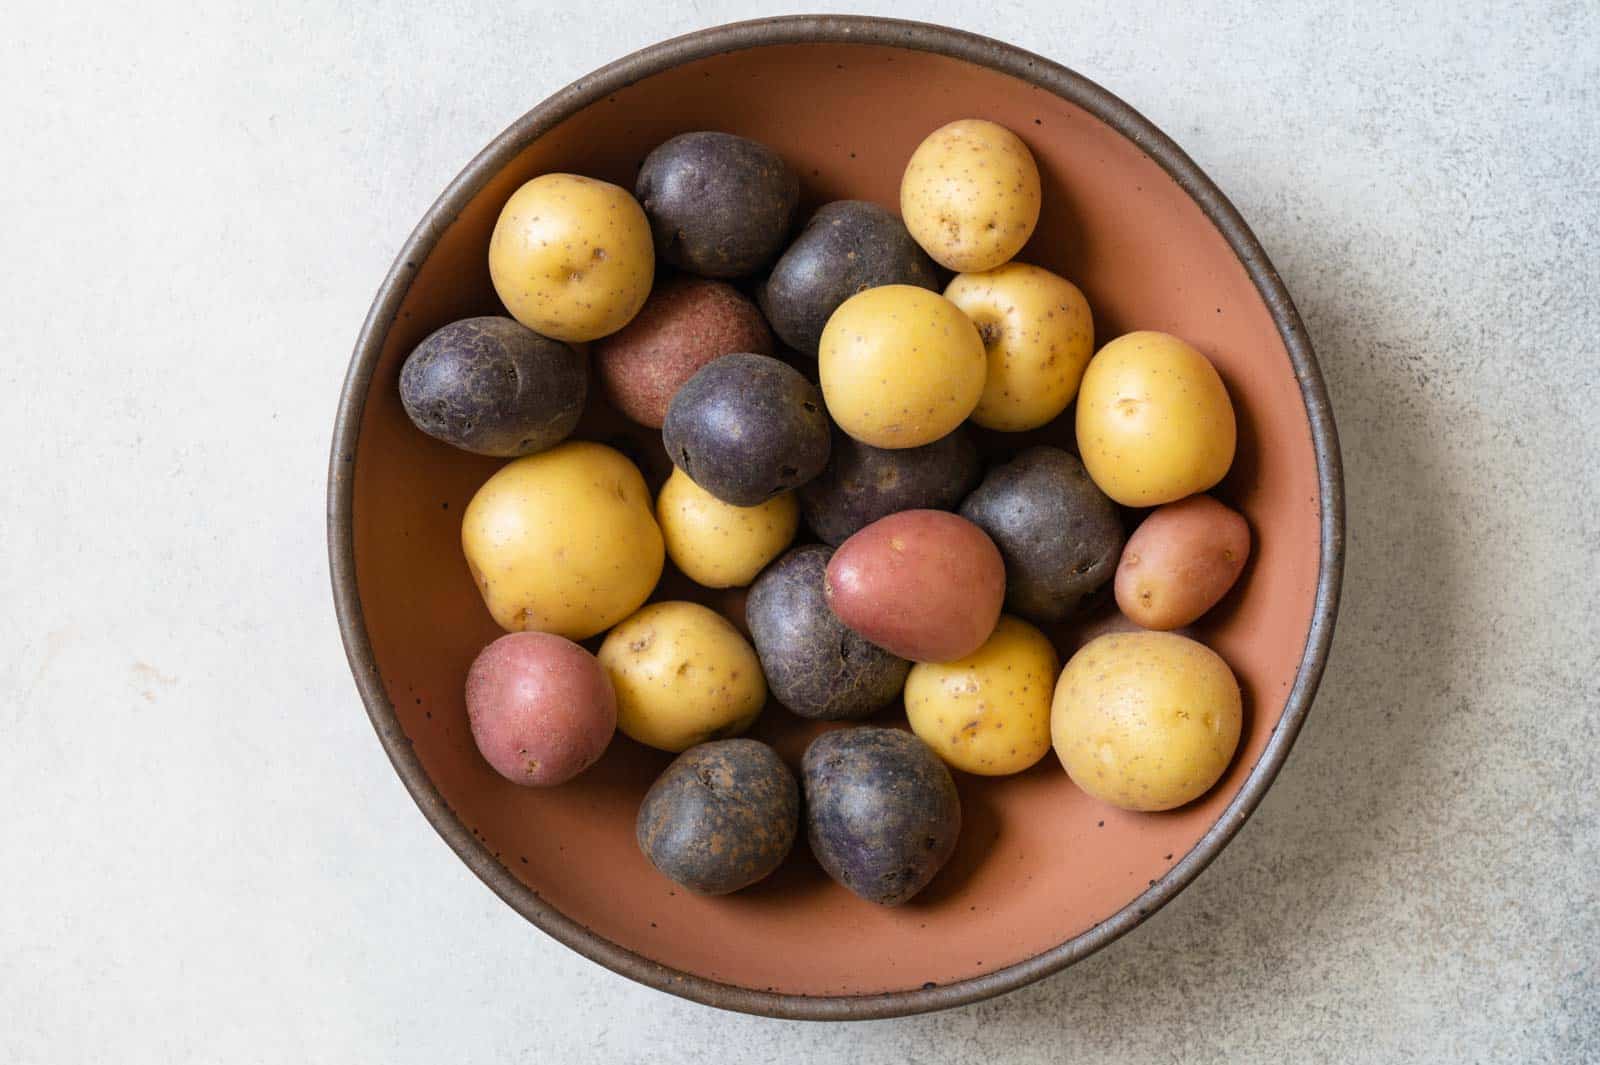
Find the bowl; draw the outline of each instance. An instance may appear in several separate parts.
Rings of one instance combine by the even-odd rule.
[[[647,985],[719,1007],[788,1018],[845,1019],[901,1015],[967,1003],[1021,986],[1073,963],[1133,928],[1183,889],[1237,832],[1275,778],[1308,711],[1324,664],[1335,618],[1343,552],[1341,476],[1334,424],[1311,346],[1283,284],[1236,210],[1181,149],[1126,104],[1069,69],[1005,44],[945,28],[880,18],[786,17],[712,28],[653,46],[587,76],[541,103],[490,143],[445,190],[411,235],[369,309],[340,399],[328,483],[331,570],[339,623],[357,684],[379,738],[420,809],[467,866],[537,928],[591,959]],[[405,355],[429,332],[458,317],[501,312],[488,279],[486,246],[500,207],[521,183],[545,171],[573,171],[630,185],[645,152],[679,131],[718,128],[771,143],[801,174],[807,206],[849,196],[896,206],[899,175],[912,149],[929,130],[959,117],[989,117],[1022,135],[1038,159],[1046,195],[1040,225],[1021,257],[1072,278],[1091,301],[1099,343],[1138,327],[1181,334],[1213,359],[1232,393],[1240,427],[1239,460],[1218,493],[1251,520],[1257,547],[1240,587],[1201,623],[1199,635],[1233,665],[1244,692],[1247,720],[1237,756],[1221,782],[1203,798],[1169,814],[1129,814],[1098,804],[1073,786],[1052,756],[1015,778],[960,780],[966,822],[957,854],[923,894],[902,908],[875,908],[828,881],[802,844],[774,877],[734,897],[702,898],[678,889],[649,867],[633,841],[634,812],[649,782],[670,758],[620,737],[594,769],[559,789],[522,789],[499,778],[477,754],[464,715],[462,680],[476,652],[499,633],[479,599],[459,549],[459,515],[496,463],[439,444],[410,427],[399,402],[396,377]],[[578,435],[620,445],[658,479],[666,470],[659,439],[595,405]],[[755,730],[793,761],[818,727],[770,706]],[[710,601],[742,625],[742,596],[702,591],[669,570],[658,596]],[[983,437],[989,451],[1051,440],[1071,446],[1070,417],[1036,433]],[[1086,636],[1081,626],[1052,633],[1066,652]]]

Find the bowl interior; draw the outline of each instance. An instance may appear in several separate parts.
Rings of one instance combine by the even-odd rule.
[[[1103,922],[1165,876],[1215,822],[1249,773],[1281,716],[1307,641],[1318,574],[1320,498],[1310,428],[1299,385],[1271,315],[1228,243],[1191,198],[1135,144],[1072,103],[1003,73],[932,53],[866,44],[766,45],[700,60],[648,77],[584,108],[525,148],[440,232],[387,334],[365,403],[353,471],[353,539],[359,597],[378,670],[406,738],[448,806],[505,868],[547,904],[606,939],[671,969],[747,988],[810,995],[885,993],[974,978],[1039,954]],[[703,127],[731,131],[771,143],[802,174],[808,205],[850,196],[896,206],[899,173],[914,145],[938,124],[969,115],[990,118],[1020,133],[1036,154],[1046,196],[1039,229],[1021,258],[1058,271],[1082,287],[1094,311],[1098,343],[1138,327],[1183,335],[1217,363],[1240,417],[1239,461],[1218,494],[1248,515],[1257,544],[1242,586],[1205,619],[1198,634],[1233,665],[1245,693],[1246,729],[1232,769],[1206,798],[1171,814],[1131,815],[1098,804],[1072,786],[1053,756],[1012,779],[959,778],[966,821],[958,853],[923,895],[897,910],[870,906],[828,881],[802,844],[775,877],[734,897],[704,899],[677,889],[651,869],[634,845],[633,818],[644,789],[670,758],[620,737],[597,767],[563,788],[529,791],[502,780],[478,757],[466,725],[461,684],[474,654],[500,633],[481,604],[459,550],[459,517],[469,497],[498,464],[434,443],[408,425],[397,396],[400,362],[427,333],[460,316],[501,312],[487,277],[486,245],[500,206],[522,182],[545,171],[575,171],[629,185],[645,152],[674,133]],[[657,436],[596,408],[579,434],[622,445],[658,483],[668,467]],[[776,744],[793,765],[816,728],[770,705],[753,734]],[[657,596],[712,601],[743,628],[742,597],[701,591],[670,569]],[[991,455],[1043,440],[1072,448],[1071,411],[1046,431],[983,440]],[[1082,640],[1084,625],[1054,632],[1065,656]]]

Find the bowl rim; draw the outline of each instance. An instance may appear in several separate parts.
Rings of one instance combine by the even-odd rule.
[[[786,1019],[851,1020],[905,1016],[972,1003],[1027,985],[1083,959],[1141,924],[1187,886],[1223,849],[1258,806],[1283,764],[1308,713],[1328,657],[1339,600],[1345,549],[1342,465],[1333,414],[1308,334],[1277,271],[1235,207],[1176,143],[1114,94],[1058,63],[1003,42],[940,25],[869,16],[789,15],[719,25],[665,40],[602,67],[549,96],[493,139],[445,189],[408,238],[375,296],[356,343],[338,404],[329,465],[327,523],[331,584],[341,636],[361,698],[393,767],[428,821],[473,873],[530,923],[589,960],[647,986],[722,1009]],[[1134,143],[1178,183],[1223,235],[1252,280],[1284,342],[1305,404],[1317,467],[1320,498],[1320,563],[1309,633],[1283,714],[1234,799],[1188,854],[1150,887],[1109,918],[1049,950],[995,971],[939,986],[855,996],[817,996],[759,991],[701,977],[662,965],[607,939],[555,909],[499,862],[452,811],[422,766],[384,689],[368,637],[356,582],[353,521],[354,460],[368,391],[385,339],[421,263],[468,202],[520,151],[577,111],[632,83],[676,66],[713,56],[770,45],[841,43],[889,46],[949,56],[1018,78],[1081,107]]]

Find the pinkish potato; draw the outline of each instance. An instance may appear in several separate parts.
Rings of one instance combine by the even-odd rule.
[[[1244,517],[1209,496],[1197,495],[1155,509],[1127,541],[1113,583],[1118,608],[1130,619],[1148,629],[1173,630],[1193,623],[1220,601],[1238,579],[1250,554],[1250,531]]]
[[[610,681],[594,656],[572,641],[550,633],[520,632],[500,637],[480,653],[469,671],[465,693],[469,724],[479,750],[494,769],[512,782],[532,786],[549,786],[564,783],[597,761],[615,732],[617,714],[615,695]]]
[[[773,336],[755,304],[725,283],[698,279],[681,279],[659,284],[642,309],[625,328],[592,345],[601,384],[613,405],[629,418],[650,428],[662,428],[672,395],[702,367],[721,356],[734,353],[773,354]]]

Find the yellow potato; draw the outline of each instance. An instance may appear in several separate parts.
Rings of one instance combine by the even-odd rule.
[[[1039,761],[1050,748],[1051,694],[1059,661],[1051,642],[1035,627],[1010,615],[1002,617],[992,635],[977,651],[963,659],[946,663],[918,663],[911,669],[903,695],[912,731],[952,767],[979,775],[1003,775],[1021,772]]]
[[[656,513],[669,557],[687,577],[708,588],[744,587],[795,538],[799,521],[799,507],[793,492],[784,492],[753,508],[729,505],[704,490],[679,469],[675,468],[657,498]]]
[[[947,435],[969,416],[983,391],[987,362],[978,330],[959,308],[938,293],[910,285],[888,285],[862,291],[844,302],[829,319],[822,334],[819,353],[820,384],[828,411],[840,428],[852,437],[873,447],[893,449],[923,446]]]
[[[590,442],[568,442],[548,451],[518,459],[501,468],[482,485],[465,509],[461,541],[468,565],[492,616],[507,631],[544,631],[579,640],[599,633],[635,611],[649,596],[661,574],[665,553],[643,478],[630,461],[613,449]]]
[[[1167,810],[1186,804],[1208,791],[1227,769],[1240,737],[1242,715],[1240,689],[1229,667],[1216,653],[1192,639],[1166,632],[1124,632],[1095,638],[1070,659],[1057,684],[1052,705],[1052,734],[1055,751],[1074,782],[1091,796],[1124,809],[1143,811]]]
[[[740,734],[751,725],[765,704],[767,689],[756,653],[736,628],[721,615],[702,605],[677,600],[650,604],[610,631],[597,656],[612,682],[617,698],[618,728],[636,741],[667,751],[680,752],[699,743]]]
[[[957,275],[944,292],[976,325],[987,351],[987,373],[984,391],[970,418],[979,426],[1012,433],[1040,427],[1058,416],[1075,397],[1085,368],[1093,352],[1093,322],[1089,305],[1080,290],[1068,280],[1037,266],[1013,262],[989,271]]]
[[[931,133],[915,150],[903,175],[900,192],[901,214],[911,235],[935,261],[956,272],[984,271],[998,267],[1016,255],[1028,241],[1038,221],[1042,201],[1038,168],[1026,145],[1005,127],[985,120],[969,119],[953,122]]]
[[[1105,345],[1089,362],[1079,390],[1076,413],[1076,435],[1082,462],[1096,485],[1112,499],[1127,506],[1152,508],[1211,488],[1225,476],[1233,460],[1236,441],[1235,415],[1226,389],[1210,360],[1183,340],[1161,332],[1143,331],[1127,334]]]
[[[619,330],[631,320],[645,302],[653,284],[654,252],[651,230],[641,206],[626,190],[609,183],[572,174],[546,174],[522,185],[503,207],[490,240],[489,265],[493,286],[511,315],[528,328],[549,337],[573,343],[592,340]]]

